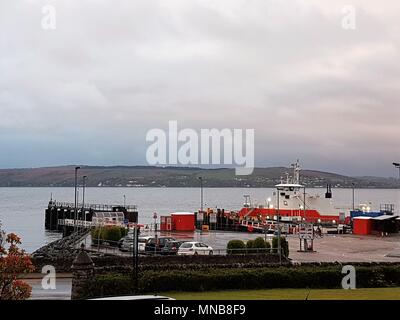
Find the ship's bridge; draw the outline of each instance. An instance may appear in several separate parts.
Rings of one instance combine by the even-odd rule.
[[[277,184],[275,187],[280,190],[290,191],[294,191],[295,189],[299,190],[298,189],[305,187],[304,186],[299,184],[293,183],[294,184],[288,183],[280,183],[282,184]]]

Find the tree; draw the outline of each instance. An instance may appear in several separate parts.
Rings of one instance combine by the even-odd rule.
[[[6,236],[6,241],[9,245],[8,251],[0,242],[0,300],[23,300],[30,297],[32,289],[26,282],[18,279],[18,275],[29,273],[34,271],[34,267],[29,255],[17,246],[22,243],[20,239],[15,233],[11,233]]]

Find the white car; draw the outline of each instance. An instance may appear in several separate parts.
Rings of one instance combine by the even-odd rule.
[[[199,242],[185,242],[179,247],[177,255],[212,255],[213,253],[213,248],[210,246],[206,244]]]

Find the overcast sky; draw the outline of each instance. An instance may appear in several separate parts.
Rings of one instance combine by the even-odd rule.
[[[146,164],[146,132],[153,128],[167,128],[169,120],[177,120],[180,128],[255,128],[256,152],[256,166],[286,166],[299,157],[304,167],[354,175],[394,176],[396,172],[391,164],[400,158],[400,1],[352,0],[348,1],[318,0],[139,0],[79,0],[16,1],[5,0],[0,2],[0,168],[31,167],[66,164],[127,165]],[[42,7],[49,4],[56,8],[56,30],[47,30],[42,28]],[[342,28],[343,7],[350,4],[356,7],[356,30]]]

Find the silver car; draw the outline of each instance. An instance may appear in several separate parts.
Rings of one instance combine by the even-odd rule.
[[[204,243],[200,242],[183,242],[185,243],[181,244],[178,250],[178,255],[213,255],[213,248],[210,246]]]
[[[134,243],[133,236],[131,236],[128,234],[123,240],[120,249],[122,251],[128,251],[132,252],[133,251]],[[144,253],[145,251],[145,246],[147,242],[151,237],[139,237],[138,240],[138,252],[140,253]]]

